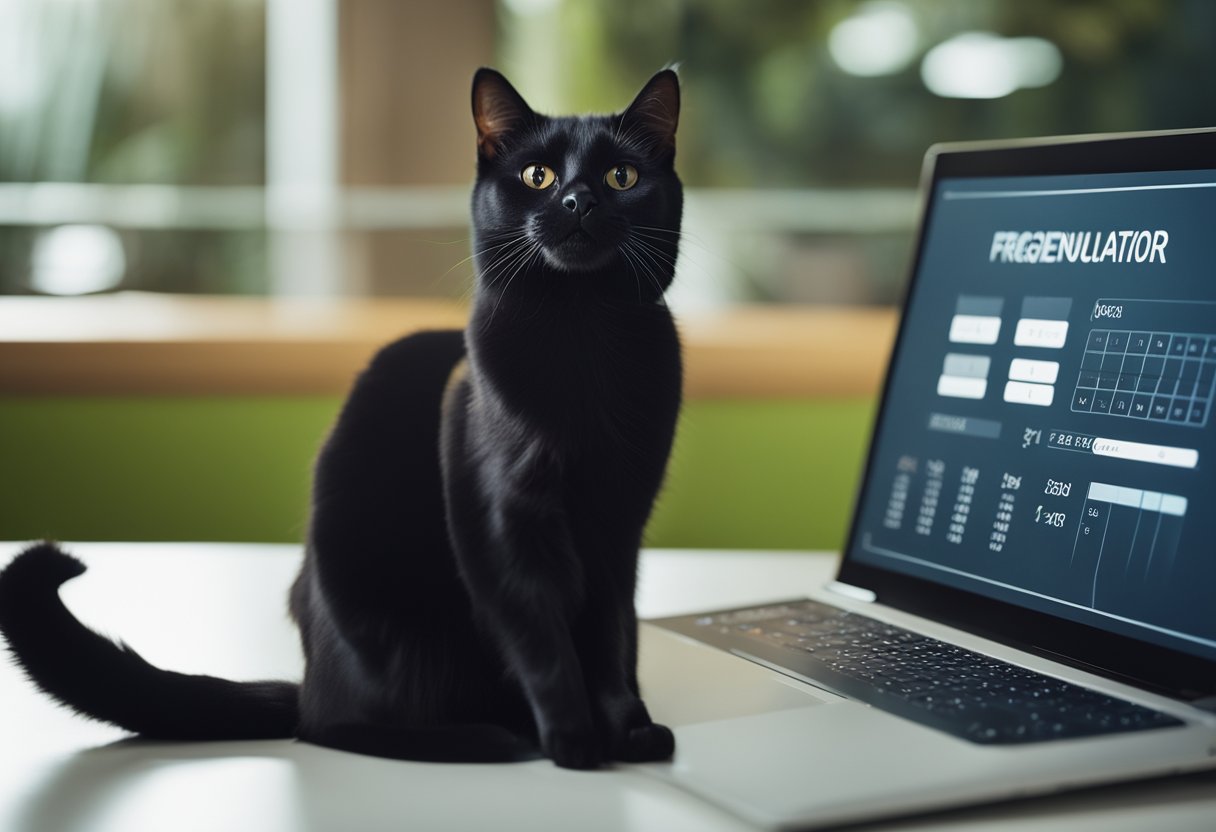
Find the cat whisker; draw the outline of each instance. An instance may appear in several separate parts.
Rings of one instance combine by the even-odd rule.
[[[643,247],[638,240],[630,240],[630,247],[633,253],[642,261],[648,265],[648,272],[653,277],[655,271],[660,268],[660,263],[652,254]]]
[[[480,257],[504,250],[513,244],[525,238],[526,234],[513,230],[509,232],[479,237],[478,242],[486,244],[455,263],[435,279],[434,283],[438,285],[448,278],[456,270]],[[470,280],[465,285],[459,296],[459,301],[466,302],[471,300],[475,291],[475,281]],[[497,261],[498,257],[492,257],[486,265],[487,269],[492,269]],[[464,238],[461,242],[468,242],[471,238]],[[471,277],[473,273],[469,273],[465,277]]]
[[[633,224],[632,228],[648,231],[659,232],[675,236],[681,236],[690,234],[691,233],[683,229],[677,229],[637,224]]]
[[[466,262],[470,259],[487,254],[494,251],[500,250],[527,237],[526,232],[517,231],[496,236],[481,242],[492,242],[493,244],[485,246],[474,252],[462,262]]]
[[[509,269],[515,266],[529,246],[534,243],[525,236],[521,236],[506,246],[484,265],[482,271],[488,277],[487,286],[492,286]]]
[[[676,255],[663,250],[644,240],[635,238],[631,241],[636,251],[647,259],[654,267],[654,273],[662,272],[673,276],[676,264]]]
[[[638,268],[630,251],[627,245],[622,244],[617,246],[618,251],[620,251],[622,257],[633,273],[638,291],[638,300],[640,304],[643,300],[642,289]]]
[[[632,235],[639,238],[644,238],[655,242],[668,243],[673,236],[678,238],[680,242],[680,251],[686,262],[697,264],[696,254],[702,253],[710,255],[716,261],[724,264],[732,270],[741,274],[748,274],[748,269],[705,242],[700,236],[687,231],[667,229],[647,226],[633,226]],[[682,244],[689,242],[693,251]],[[668,236],[656,236],[656,233]]]
[[[677,232],[660,229],[652,229],[636,226],[630,231],[633,235],[656,242],[670,244],[675,239],[680,246],[687,242],[702,250],[717,255],[712,249],[696,235],[686,232]],[[664,236],[653,232],[665,232],[668,236]]]
[[[687,241],[708,252],[718,254],[698,235],[682,229],[678,230],[650,226],[634,225],[633,229],[635,233],[653,239],[666,241],[672,237],[676,237],[682,242]],[[665,236],[654,236],[656,235],[667,235]]]
[[[640,270],[653,284],[657,291],[659,300],[665,305],[663,284],[656,276],[660,271],[664,271],[656,260],[642,248],[638,246],[638,240],[628,238],[623,245],[621,251],[627,253],[631,263],[636,263],[639,268],[635,268],[635,280]],[[670,269],[666,270],[670,274]]]
[[[674,266],[676,262],[676,253],[670,252],[639,236],[633,240],[634,244],[658,257],[665,263]]]
[[[530,250],[525,247],[527,254],[520,253],[514,267],[507,278],[500,292],[487,324],[492,324],[494,318],[511,284],[517,276],[528,269],[539,256],[542,250],[542,246],[534,241],[526,240]]]

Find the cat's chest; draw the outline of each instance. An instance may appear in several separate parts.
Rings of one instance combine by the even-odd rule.
[[[682,381],[678,336],[666,310],[635,310],[627,316],[594,309],[543,320],[532,319],[525,328],[486,333],[473,348],[473,360],[486,383],[503,402],[508,412],[547,431],[572,432],[584,438],[598,433],[601,442],[629,441],[628,435],[675,419]]]

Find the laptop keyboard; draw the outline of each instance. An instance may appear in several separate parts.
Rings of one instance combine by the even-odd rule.
[[[783,666],[862,702],[977,743],[1014,744],[1162,728],[1184,724],[1172,716],[844,610],[810,600],[695,617],[679,631],[775,666]]]

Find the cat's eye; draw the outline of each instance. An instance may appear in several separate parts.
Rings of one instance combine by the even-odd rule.
[[[613,167],[606,173],[605,180],[609,187],[615,190],[622,191],[632,188],[637,182],[639,177],[637,169],[633,166],[628,164],[621,164]]]
[[[524,184],[533,189],[542,190],[549,188],[556,180],[556,175],[552,169],[542,164],[532,164],[524,168],[521,177]]]

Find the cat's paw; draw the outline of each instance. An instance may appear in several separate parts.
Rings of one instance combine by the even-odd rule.
[[[544,753],[559,767],[574,769],[591,769],[600,766],[604,761],[599,744],[593,734],[580,732],[552,731],[543,738],[542,745]]]
[[[639,763],[665,760],[673,757],[675,745],[674,735],[670,729],[660,724],[651,723],[627,729],[623,736],[619,738],[614,747],[613,757],[623,762]]]

